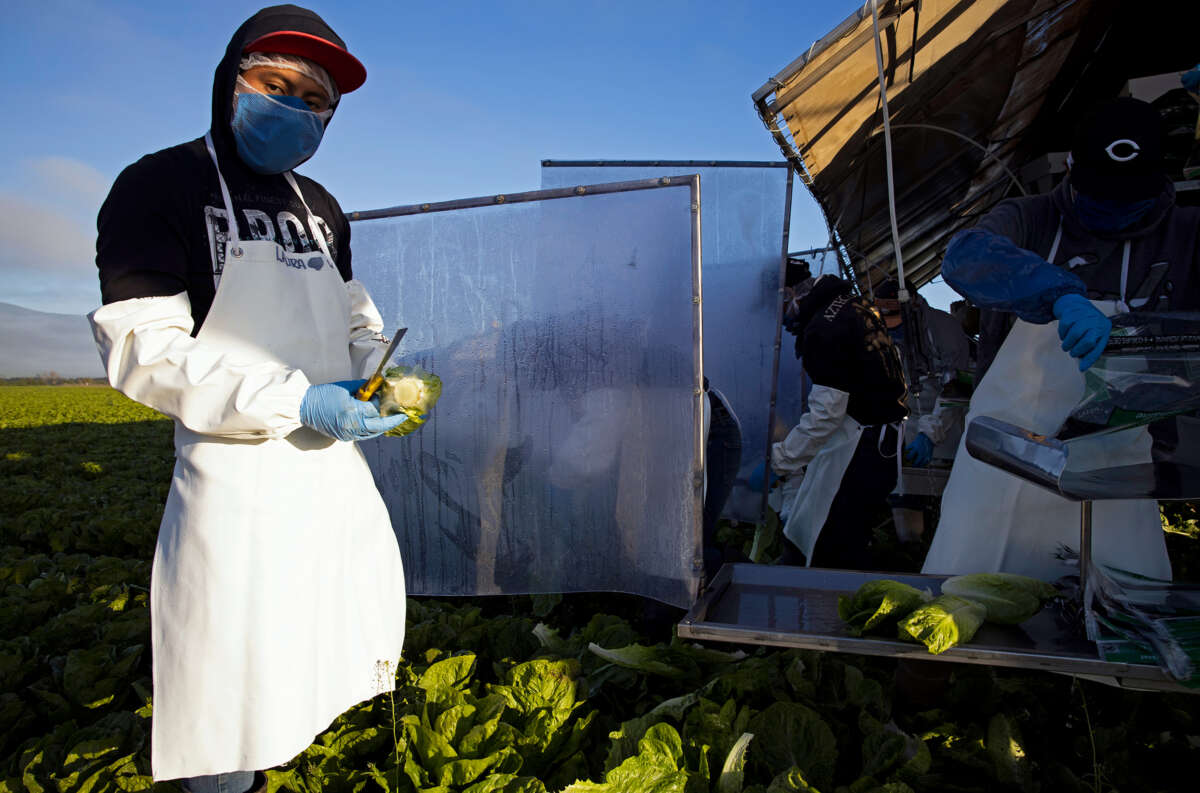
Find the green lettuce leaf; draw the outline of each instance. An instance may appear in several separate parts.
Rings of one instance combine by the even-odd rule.
[[[750,719],[748,731],[756,735],[752,760],[761,770],[771,773],[778,769],[798,768],[806,784],[819,789],[832,788],[833,776],[838,754],[836,738],[832,729],[817,712],[799,703],[776,702]]]
[[[746,760],[746,752],[754,736],[752,733],[743,733],[730,750],[726,758],[717,781],[717,793],[742,793]]]
[[[627,759],[618,767],[606,773],[604,782],[577,781],[564,789],[561,793],[686,793],[689,780],[689,773],[679,766],[683,759],[682,741],[677,731],[669,725],[658,724],[651,727],[639,743],[639,754]]]
[[[917,609],[899,622],[898,631],[900,638],[919,641],[926,645],[932,654],[939,654],[952,647],[970,641],[984,621],[987,613],[985,607],[973,601],[951,595],[942,595]]]
[[[1057,596],[1059,592],[1052,585],[1038,579],[1010,573],[975,573],[951,577],[942,583],[942,593],[968,599],[983,605],[987,611],[986,620],[1000,624],[1017,624],[1030,618],[1039,610],[1043,602]]]
[[[839,596],[838,614],[848,625],[848,631],[855,636],[867,631],[893,623],[929,600],[931,595],[906,584],[887,579],[878,579],[864,583],[853,596]]]

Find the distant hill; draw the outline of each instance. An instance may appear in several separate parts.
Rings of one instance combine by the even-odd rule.
[[[30,377],[52,372],[64,378],[103,377],[104,372],[86,316],[42,312],[0,302],[0,377]]]

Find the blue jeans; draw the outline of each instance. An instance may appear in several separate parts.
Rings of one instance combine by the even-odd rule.
[[[247,793],[255,783],[255,771],[238,771],[227,773],[181,779],[180,784],[187,793]]]

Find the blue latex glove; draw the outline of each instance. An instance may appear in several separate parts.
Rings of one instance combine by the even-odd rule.
[[[1184,73],[1181,77],[1181,82],[1185,89],[1193,93],[1200,93],[1200,63],[1196,67]]]
[[[925,467],[931,462],[934,445],[931,439],[924,433],[919,433],[915,439],[904,447],[904,457],[905,461],[916,467]]]
[[[1062,349],[1079,360],[1079,370],[1083,371],[1092,366],[1105,349],[1113,323],[1080,294],[1067,294],[1058,298],[1053,306],[1054,315],[1059,320],[1058,333],[1062,342]]]
[[[750,474],[747,480],[747,484],[750,489],[757,492],[762,492],[765,487],[773,486],[781,478],[772,471],[771,471],[768,479],[765,462],[760,462],[753,470]]]
[[[404,423],[409,418],[402,413],[386,417],[380,416],[376,402],[362,402],[354,397],[355,392],[366,380],[352,380],[310,386],[303,397],[300,409],[300,419],[303,424],[328,437],[343,441],[357,441],[376,437]]]

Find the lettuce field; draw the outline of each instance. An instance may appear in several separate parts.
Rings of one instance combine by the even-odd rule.
[[[920,693],[897,685],[895,661],[757,647],[700,646],[673,639],[668,614],[625,595],[453,600],[413,599],[396,692],[351,708],[296,759],[267,773],[269,790],[431,793],[726,793],[962,791],[1193,791],[1200,762],[1200,697],[1131,692],[1051,674],[952,665],[949,678]],[[155,535],[173,466],[170,421],[103,386],[0,387],[0,791],[103,793],[177,788],[174,783],[151,783],[148,741],[152,707],[147,593]],[[741,526],[724,529],[735,541]]]

